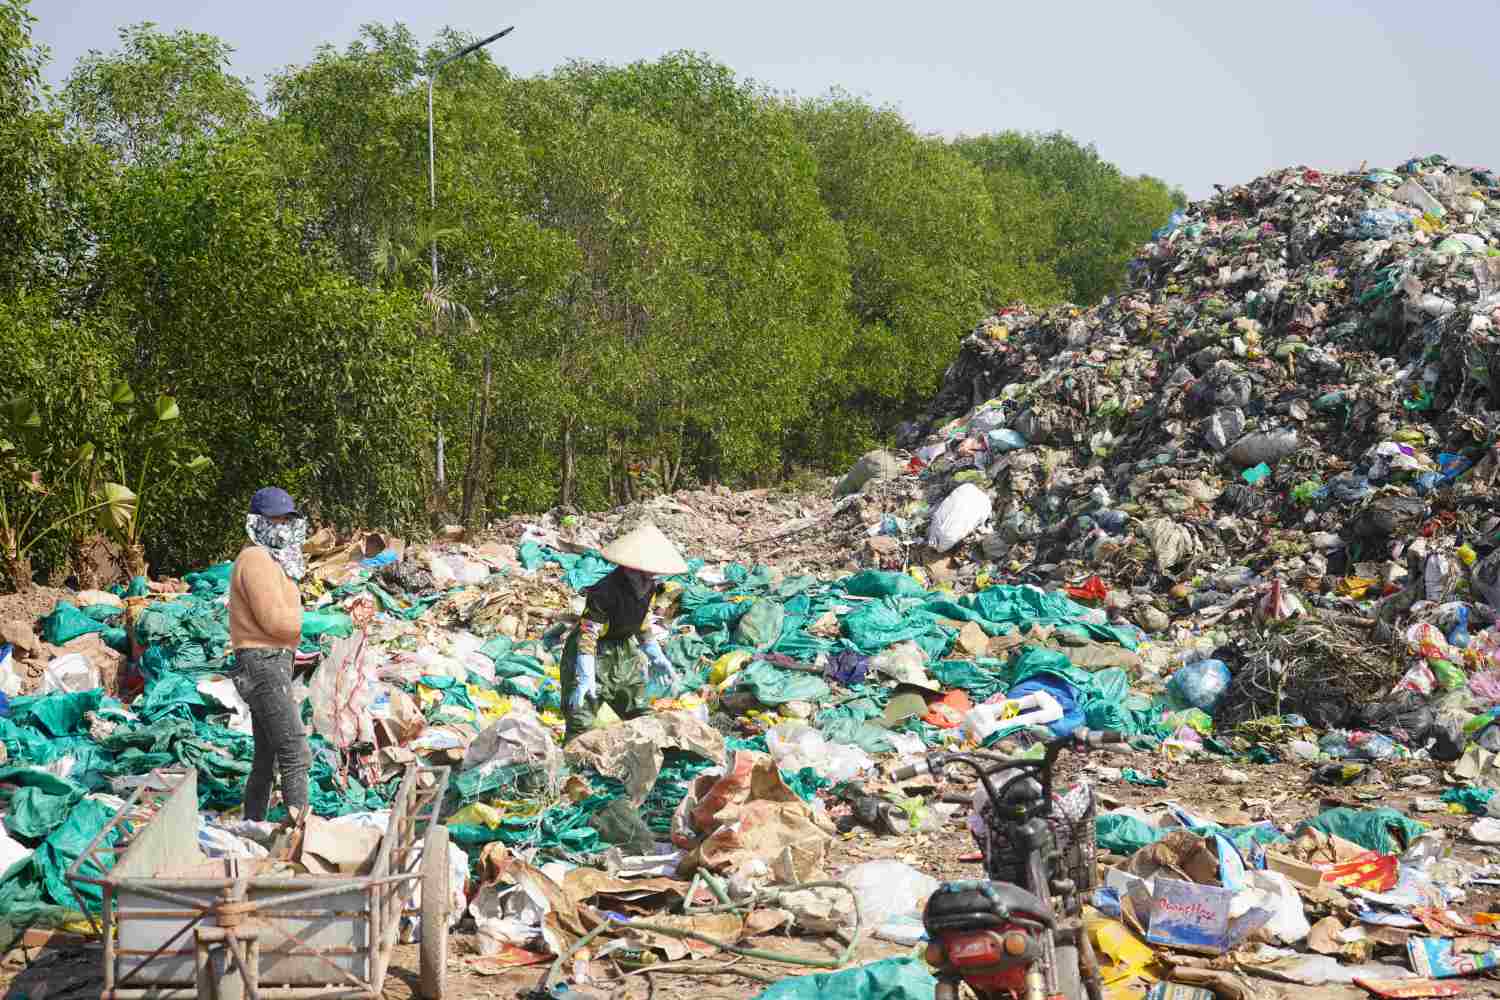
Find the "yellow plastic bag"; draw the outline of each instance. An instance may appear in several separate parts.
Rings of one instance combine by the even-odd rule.
[[[446,822],[453,824],[484,826],[493,829],[500,826],[505,816],[505,811],[489,804],[481,802],[477,802],[466,806],[454,813]]]
[[[476,685],[466,685],[466,691],[478,709],[481,728],[486,728],[491,724],[506,716],[511,711],[511,702],[510,698]]]
[[[736,674],[751,660],[752,656],[750,652],[742,650],[727,652],[717,659],[710,670],[709,677],[710,683],[716,686],[722,686],[728,679]]]

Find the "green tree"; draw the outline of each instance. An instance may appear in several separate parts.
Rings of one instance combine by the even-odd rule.
[[[59,184],[55,172],[59,149],[59,120],[45,105],[46,92],[40,75],[46,60],[46,51],[31,41],[32,18],[26,0],[0,0],[0,297],[9,296],[28,286],[45,271],[58,227],[56,212]]]
[[[708,477],[741,477],[778,465],[790,428],[812,410],[813,391],[829,357],[839,356],[847,342],[848,259],[839,233],[818,196],[815,159],[768,93],[700,54],[675,53],[660,59],[619,68],[579,63],[563,68],[556,77],[590,108],[604,107],[641,116],[680,136],[674,153],[685,173],[689,213],[684,227],[698,236],[680,247],[689,277],[646,327],[648,338],[635,354],[650,361],[623,407],[636,416],[628,434],[614,450],[616,463],[638,456],[650,459],[666,489],[675,485],[687,461]]]
[[[894,109],[879,109],[837,92],[828,98],[795,104],[789,114],[816,157],[820,195],[846,240],[852,289],[847,308],[857,333],[824,373],[825,390],[856,415],[864,434],[884,432],[933,392],[954,351],[957,334],[974,323],[1005,278],[992,206],[980,173],[939,140],[920,137]],[[861,436],[845,434],[841,445],[861,444]],[[828,430],[810,429],[832,447]]]
[[[410,463],[411,442],[422,438],[425,399],[447,375],[441,351],[425,332],[421,302],[412,292],[377,292],[340,274],[328,256],[302,245],[303,219],[285,208],[278,183],[280,170],[254,133],[208,139],[184,148],[176,161],[130,168],[111,205],[100,251],[100,267],[112,276],[101,303],[135,341],[131,380],[142,393],[170,392],[188,413],[213,415],[189,428],[197,448],[214,460],[214,475],[201,494],[188,489],[150,511],[148,552],[157,565],[181,566],[187,559],[221,551],[237,534],[246,498],[258,485],[278,481],[331,523],[410,526],[420,513],[421,475]]]
[[[239,131],[261,114],[248,81],[228,74],[232,47],[212,35],[180,30],[169,35],[158,31],[150,21],[119,29],[120,49],[107,54],[94,49],[80,59],[64,85],[62,96],[69,126],[80,139],[99,148],[122,165],[166,159],[179,155],[187,144],[222,131]]]
[[[1036,248],[1040,259],[1049,265],[1066,284],[1069,299],[1089,304],[1123,286],[1125,265],[1135,251],[1184,199],[1154,177],[1127,177],[1114,165],[1102,159],[1093,144],[1085,145],[1060,132],[1037,134],[1003,132],[957,140],[953,147],[982,170],[991,181],[991,194],[997,205],[1009,194],[1029,190],[1028,203],[1040,196],[1056,226]]]
[[[508,98],[509,77],[481,51],[445,68],[434,93],[438,216],[428,210],[425,67],[471,40],[449,31],[424,53],[406,28],[368,25],[345,51],[323,48],[309,65],[288,70],[273,81],[269,99],[278,112],[279,141],[298,151],[285,157],[302,164],[299,180],[307,189],[306,238],[334,246],[344,271],[358,281],[418,289],[430,305],[461,304],[474,323],[446,327],[441,339],[452,378],[435,391],[426,414],[433,428],[457,429],[445,458],[463,471],[465,517],[472,520],[485,506],[497,453],[486,401],[522,392],[511,345],[550,311],[559,273],[561,244],[521,209],[533,181],[528,153],[501,109]],[[435,233],[441,281],[433,287],[426,254]],[[485,396],[487,367],[493,371],[491,395]],[[394,276],[387,265],[397,256],[403,261]],[[446,495],[433,501],[446,507]]]

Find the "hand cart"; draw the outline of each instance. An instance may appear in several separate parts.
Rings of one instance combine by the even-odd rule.
[[[198,997],[202,1000],[311,1000],[315,998],[380,998],[397,939],[412,883],[420,882],[420,993],[428,1000],[442,1000],[445,990],[450,888],[448,830],[437,822],[448,782],[449,768],[407,767],[367,875],[260,875],[260,859],[225,859],[207,863],[198,848],[197,771],[153,773],[71,867],[66,875],[76,895],[85,883],[102,891],[103,1000]],[[128,821],[149,789],[164,794],[154,818],[132,831]],[[110,830],[119,830],[123,839],[113,847],[102,846]],[[101,876],[83,874],[87,862]]]

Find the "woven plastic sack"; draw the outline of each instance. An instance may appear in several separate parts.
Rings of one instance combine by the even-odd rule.
[[[370,711],[375,691],[375,658],[369,654],[362,634],[337,639],[315,673],[309,688],[309,698],[313,707],[313,724],[316,731],[335,746],[347,748],[358,742],[374,743],[373,721]]]

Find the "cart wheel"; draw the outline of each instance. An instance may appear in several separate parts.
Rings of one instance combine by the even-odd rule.
[[[449,832],[447,826],[434,824],[427,827],[421,859],[421,899],[420,992],[424,1000],[443,1000],[446,988],[449,921],[450,868],[449,863]]]

